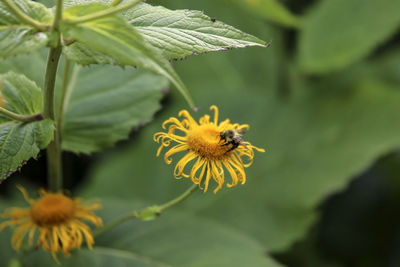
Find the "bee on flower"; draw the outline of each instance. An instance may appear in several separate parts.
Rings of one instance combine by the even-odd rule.
[[[214,189],[214,193],[220,190],[225,182],[225,171],[229,173],[231,180],[226,186],[230,187],[246,183],[246,175],[244,168],[248,167],[252,164],[254,156],[254,150],[261,152],[265,152],[265,150],[254,146],[242,138],[245,131],[250,127],[246,124],[231,123],[228,119],[218,123],[218,108],[214,105],[209,108],[214,111],[214,117],[211,121],[209,115],[205,115],[196,122],[187,110],[183,110],[179,112],[179,116],[184,118],[181,121],[175,117],[171,117],[162,124],[164,130],[169,123],[168,132],[158,132],[154,134],[154,141],[161,143],[156,155],[159,156],[164,148],[169,147],[173,140],[174,144],[165,154],[164,159],[167,164],[172,164],[171,156],[180,152],[187,152],[177,163],[174,169],[174,177],[179,178],[185,177],[188,178],[206,192],[208,189],[211,177],[218,186]],[[185,167],[191,165],[190,171],[186,171]]]
[[[80,247],[84,241],[91,250],[94,240],[89,227],[84,221],[88,221],[96,226],[102,226],[102,220],[91,211],[102,208],[100,204],[83,205],[81,198],[71,198],[60,192],[56,193],[48,192],[42,189],[39,192],[41,197],[36,200],[29,198],[27,191],[21,186],[17,186],[30,206],[29,208],[10,208],[3,213],[1,217],[8,220],[0,224],[0,231],[9,226],[16,226],[11,242],[13,248],[18,252],[26,236],[28,237],[28,244],[33,245],[36,231],[37,233],[36,247],[41,247],[45,250],[50,251],[54,259],[57,259],[57,252],[62,252],[68,257],[69,251]]]

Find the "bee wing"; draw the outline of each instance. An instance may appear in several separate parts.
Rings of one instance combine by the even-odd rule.
[[[246,130],[244,128],[240,128],[236,130],[238,134],[242,135],[245,134]]]

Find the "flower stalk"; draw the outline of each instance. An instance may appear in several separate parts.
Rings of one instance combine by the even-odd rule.
[[[190,196],[198,187],[197,185],[193,185],[188,189],[184,193],[173,199],[161,205],[150,206],[142,210],[138,211],[133,211],[118,218],[93,232],[93,237],[97,237],[109,231],[119,225],[129,220],[134,219],[140,219],[145,221],[152,220],[159,216],[163,211],[176,205],[182,202]]]
[[[198,189],[198,185],[194,184],[191,187],[182,194],[176,198],[164,204],[159,206],[160,208],[160,212],[162,212],[167,209],[172,207],[182,202],[189,197],[192,193]]]

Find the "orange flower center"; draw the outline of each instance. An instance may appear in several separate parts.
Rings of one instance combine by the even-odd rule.
[[[227,152],[231,147],[231,145],[224,145],[224,140],[221,140],[220,135],[220,131],[216,125],[212,124],[205,124],[194,128],[188,132],[187,143],[191,150],[195,152],[200,156],[208,159],[215,160],[220,160],[228,157],[232,152]]]
[[[69,220],[74,216],[76,208],[76,204],[72,199],[65,196],[61,194],[48,193],[33,204],[31,210],[31,215],[32,219],[37,225],[42,226],[47,226],[58,225],[63,223]]]

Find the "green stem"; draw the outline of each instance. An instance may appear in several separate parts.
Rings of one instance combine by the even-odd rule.
[[[122,1],[123,0],[113,0],[110,4],[110,6],[115,6],[119,5]]]
[[[54,121],[56,130],[54,135],[54,139],[47,148],[47,157],[48,179],[48,183],[49,189],[53,191],[57,191],[61,189],[62,185],[62,173],[61,154],[61,150],[59,136],[58,132],[59,128],[55,119],[54,104],[54,92],[55,88],[56,76],[58,65],[59,60],[61,55],[62,48],[59,44],[56,48],[50,48],[46,69],[44,90],[43,97],[43,114],[44,118],[48,118]]]
[[[174,199],[159,206],[161,212],[183,201],[191,195],[198,187],[198,185],[197,184],[193,184],[190,188],[186,190],[183,194]]]
[[[53,30],[57,31],[59,30],[59,26],[60,22],[62,19],[63,1],[64,0],[57,0],[56,5],[55,15],[52,28],[53,28]]]
[[[198,185],[194,184],[181,195],[166,203],[159,206],[151,206],[140,211],[133,211],[127,214],[122,216],[107,224],[103,227],[93,232],[93,237],[97,237],[102,234],[109,231],[115,227],[129,220],[134,219],[142,218],[142,215],[146,213],[146,216],[153,217],[149,213],[153,212],[154,217],[159,216],[163,211],[176,205],[183,201],[191,195],[198,187]]]
[[[93,232],[93,237],[95,237],[95,238],[109,231],[119,225],[129,220],[138,218],[137,215],[137,211],[134,211],[120,217],[98,229]]]
[[[41,31],[45,31],[49,29],[49,25],[43,24],[33,19],[26,14],[11,0],[2,0],[10,9],[14,14],[26,23],[31,26]]]
[[[56,133],[58,134],[58,139],[60,143],[62,138],[61,133],[62,121],[64,113],[64,109],[65,105],[67,92],[69,81],[69,77],[71,64],[69,60],[65,57],[65,65],[64,69],[63,82],[61,90],[61,96],[57,114],[57,121],[56,125],[57,125]]]
[[[52,31],[57,35],[57,42],[55,47],[50,48],[46,69],[44,90],[43,91],[43,114],[44,118],[48,118],[54,121],[55,127],[54,139],[47,148],[47,158],[48,180],[48,186],[50,190],[56,192],[62,188],[62,162],[61,155],[62,157],[60,134],[60,126],[55,116],[55,84],[58,65],[62,50],[60,39],[59,25],[62,18],[63,0],[57,0],[56,4],[54,21],[52,27]]]
[[[132,7],[142,1],[143,0],[134,0],[130,2],[116,7],[112,7],[95,13],[90,15],[83,16],[78,18],[74,18],[64,19],[65,22],[72,24],[84,23],[90,21],[108,16],[110,15]]]
[[[43,114],[44,118],[49,118],[53,120],[55,119],[54,106],[54,92],[56,79],[56,75],[58,66],[59,59],[61,55],[61,51],[62,49],[60,45],[54,48],[50,48],[49,54],[48,56],[45,77],[45,81],[43,97]]]
[[[44,119],[43,118],[42,114],[27,115],[23,115],[15,113],[4,108],[0,107],[0,114],[2,114],[12,119],[23,122],[29,122],[36,121]]]

